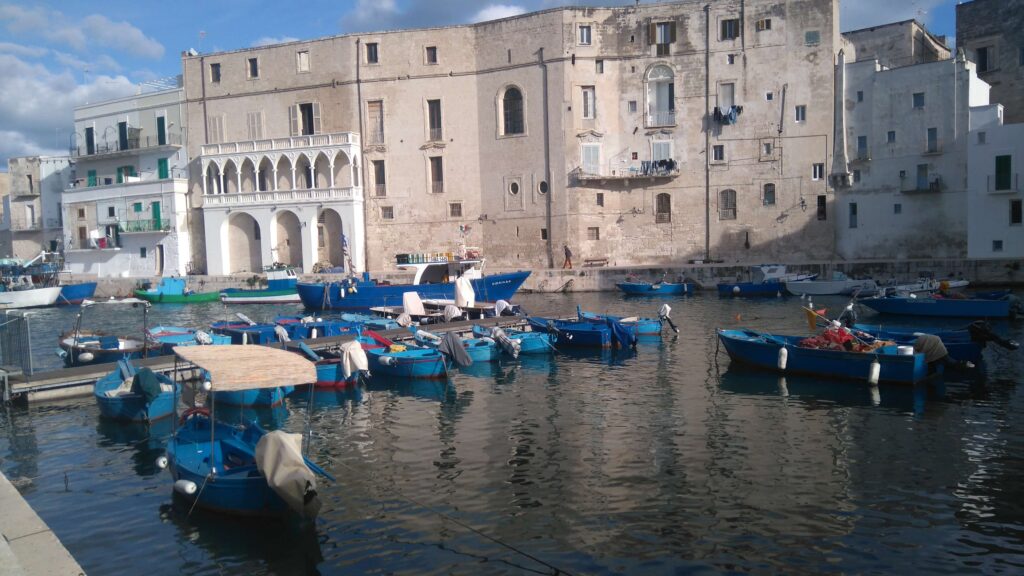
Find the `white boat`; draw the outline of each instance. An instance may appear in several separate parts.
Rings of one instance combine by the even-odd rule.
[[[848,295],[852,294],[865,295],[873,295],[878,291],[878,287],[874,280],[868,279],[851,279],[841,272],[834,270],[831,280],[809,280],[785,281],[787,291],[794,295]]]
[[[884,286],[883,288],[886,294],[898,295],[917,294],[928,294],[940,291],[963,288],[969,286],[969,281],[960,279],[949,279],[939,280],[932,278],[920,278],[916,281],[903,283],[891,286]]]
[[[0,309],[10,309],[53,306],[56,302],[61,292],[61,286],[53,286],[55,287],[33,288],[17,289],[0,291]]]

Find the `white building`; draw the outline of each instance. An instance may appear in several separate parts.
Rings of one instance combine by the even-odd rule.
[[[75,179],[64,192],[64,234],[66,267],[70,272],[122,277],[142,277],[186,274],[190,250],[187,217],[187,153],[185,147],[186,121],[181,80],[177,77],[168,81],[143,85],[137,95],[75,108],[75,143],[71,151],[75,166]]]
[[[41,250],[54,251],[59,250],[62,234],[61,205],[61,195],[69,180],[71,171],[68,157],[45,157],[35,156],[8,159],[9,194],[3,197],[3,214],[0,220],[0,257],[13,257],[23,259],[30,259],[38,255]]]
[[[955,258],[967,255],[967,138],[971,106],[988,105],[989,85],[977,78],[974,64],[961,57],[888,69],[873,59],[846,64],[842,76],[842,103],[845,115],[837,115],[837,125],[844,129],[850,186],[836,194],[836,244],[838,257],[849,260],[858,259]],[[842,55],[837,66],[844,67]]]
[[[1003,107],[998,104],[971,109],[971,129],[968,146],[968,257],[974,259],[996,258],[1003,259],[1024,259],[1024,219],[1021,214],[1024,197],[1020,176],[1021,166],[1024,161],[1024,124],[1003,124]]]

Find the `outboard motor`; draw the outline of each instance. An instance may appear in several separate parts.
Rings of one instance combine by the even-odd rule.
[[[846,307],[838,318],[839,323],[848,328],[852,328],[857,322],[858,318],[856,313],[854,304],[852,302],[846,306]]]
[[[1019,343],[1014,340],[1002,338],[992,330],[990,326],[986,321],[978,320],[968,325],[967,329],[970,334],[972,341],[979,343],[983,345],[989,342],[994,342],[1000,346],[1008,350],[1016,350],[1020,347]]]

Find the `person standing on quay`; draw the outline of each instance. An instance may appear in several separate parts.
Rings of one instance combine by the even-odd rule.
[[[563,269],[572,269],[572,253],[568,245],[564,244],[564,250],[565,260],[563,264]]]

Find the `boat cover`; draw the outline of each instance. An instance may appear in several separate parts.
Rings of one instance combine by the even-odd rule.
[[[463,315],[463,311],[457,306],[449,304],[445,306],[443,313],[445,322],[450,322],[454,319],[461,317]]]
[[[464,276],[460,276],[455,281],[455,305],[463,308],[475,306],[475,292],[469,279]]]
[[[453,330],[444,334],[437,346],[438,351],[450,358],[457,365],[461,367],[469,366],[473,364],[473,360],[469,355],[460,337]]]
[[[413,315],[421,316],[426,315],[424,307],[418,293],[416,292],[405,292],[403,295],[403,306],[404,312]]]
[[[140,367],[133,377],[132,390],[144,396],[147,403],[152,401],[162,393],[161,385],[155,373],[150,369],[146,367]]]
[[[233,391],[262,388],[271,388],[312,383],[317,380],[316,367],[312,362],[296,354],[282,349],[264,346],[221,345],[223,346],[179,346],[172,349],[177,356],[202,368],[210,373],[210,382],[214,391]]]
[[[356,340],[344,343],[340,346],[341,354],[341,361],[344,379],[348,379],[354,372],[361,370],[366,372],[369,368],[368,359],[360,342]]]
[[[316,479],[314,474],[306,464],[301,450],[302,442],[302,434],[292,434],[281,431],[273,431],[264,435],[256,445],[255,458],[258,470],[266,479],[269,487],[283,499],[291,509],[304,518],[315,518],[319,511],[320,503],[316,491]]]

